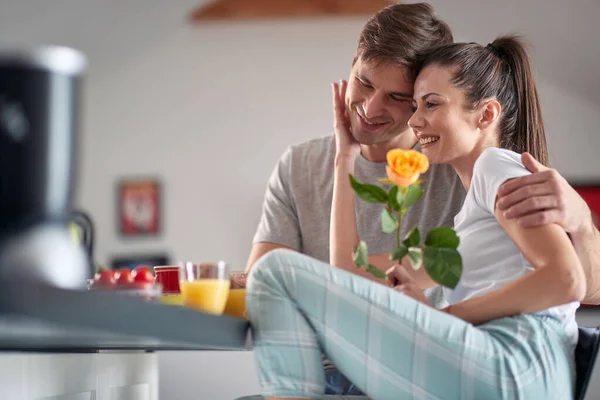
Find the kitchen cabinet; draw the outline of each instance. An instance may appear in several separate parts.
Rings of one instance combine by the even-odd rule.
[[[40,284],[8,282],[0,282],[0,399],[23,400],[158,400],[158,351],[231,350],[247,350],[248,321],[237,318],[207,314],[182,307],[148,302],[140,299],[103,292],[67,290]]]
[[[25,353],[20,352],[12,353],[2,352],[0,356],[0,398],[15,400],[158,400],[158,362],[156,353],[140,352],[120,352],[85,354],[59,354]]]

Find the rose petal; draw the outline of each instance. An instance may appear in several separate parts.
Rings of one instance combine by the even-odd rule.
[[[416,182],[421,174],[417,173],[407,177],[404,177],[397,174],[388,166],[386,166],[386,171],[388,178],[394,185],[402,187],[407,187]]]
[[[429,167],[429,162],[427,157],[421,152],[414,150],[393,149],[387,152],[386,157],[390,170],[393,171],[393,178],[388,175],[391,181],[396,180],[398,186],[407,186],[417,181],[421,173],[426,172]]]

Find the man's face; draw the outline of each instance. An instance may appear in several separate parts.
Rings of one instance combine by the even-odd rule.
[[[407,123],[412,114],[413,82],[407,79],[406,68],[386,63],[363,62],[359,57],[352,68],[346,93],[346,105],[353,136],[360,144],[369,145],[384,143],[409,130]]]

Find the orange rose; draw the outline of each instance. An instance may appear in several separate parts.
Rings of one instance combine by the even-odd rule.
[[[416,182],[421,174],[427,171],[429,164],[428,159],[423,153],[413,150],[394,149],[387,152],[387,163],[386,170],[388,178],[393,184],[402,187],[407,187]]]

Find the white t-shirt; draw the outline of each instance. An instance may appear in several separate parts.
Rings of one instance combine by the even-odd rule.
[[[475,162],[471,183],[462,208],[454,220],[454,227],[460,239],[459,251],[463,262],[463,272],[460,280],[455,289],[444,288],[444,296],[450,305],[491,292],[523,276],[534,269],[532,265],[498,222],[494,215],[495,200],[499,186],[508,179],[531,174],[521,162],[520,154],[504,149],[492,147],[485,150]],[[575,312],[579,305],[578,301],[537,312],[536,314],[555,315],[561,320],[567,333],[576,344],[578,339]]]

